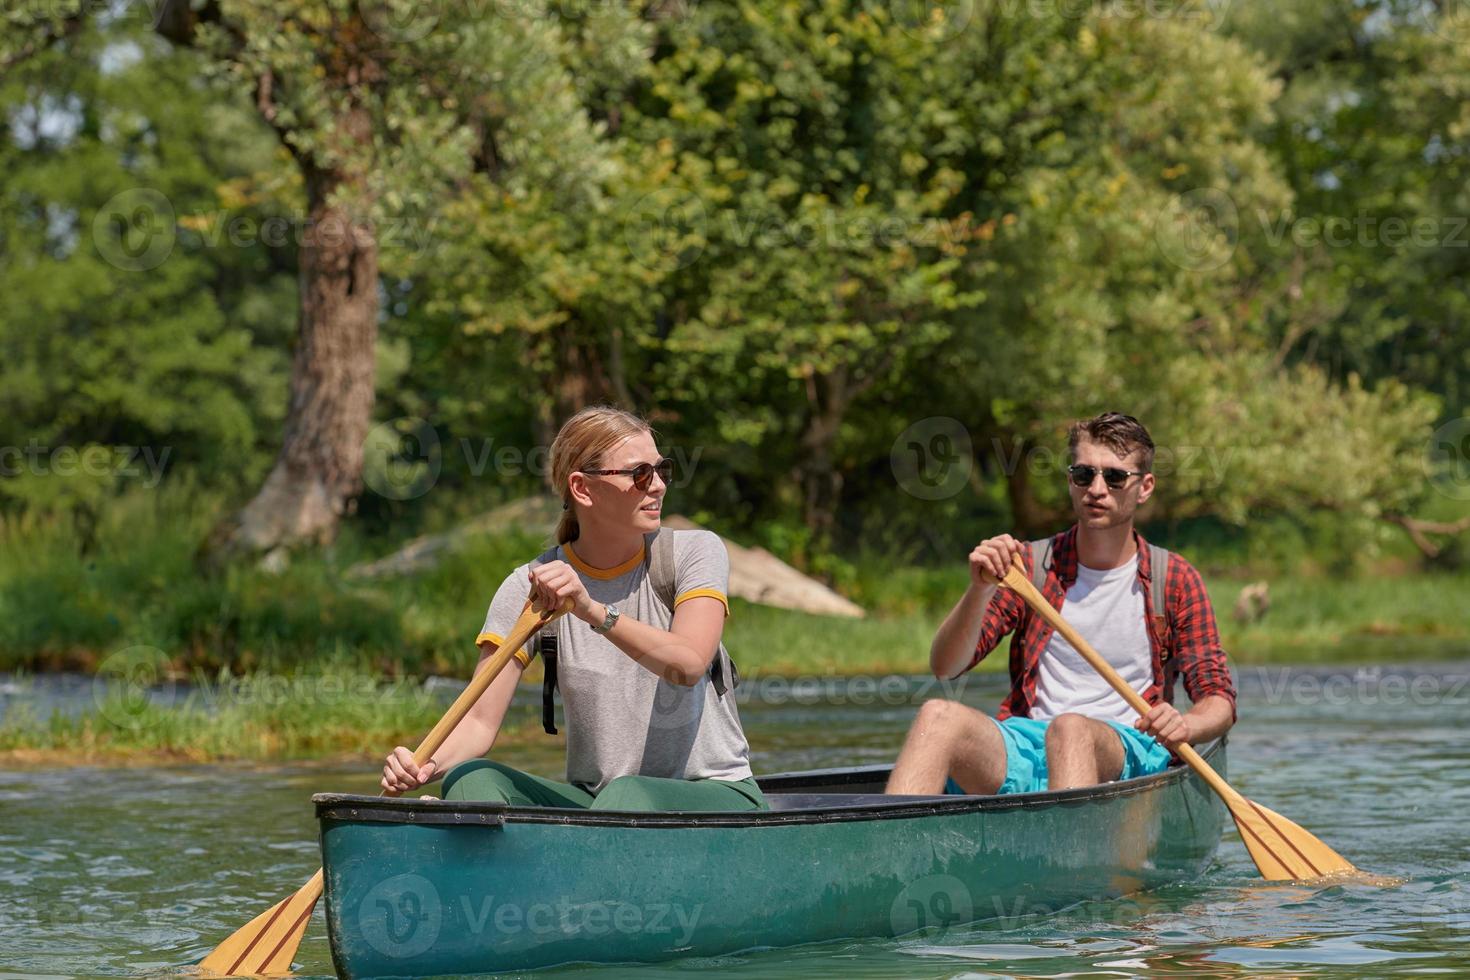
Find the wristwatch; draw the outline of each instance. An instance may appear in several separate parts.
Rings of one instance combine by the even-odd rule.
[[[611,604],[605,604],[605,620],[599,625],[595,625],[591,627],[592,631],[599,634],[607,634],[614,626],[620,617],[621,613],[615,605]]]

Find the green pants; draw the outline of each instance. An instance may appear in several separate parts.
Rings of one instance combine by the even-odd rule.
[[[514,805],[607,810],[656,811],[745,811],[770,809],[754,778],[737,781],[710,779],[690,780],[631,775],[614,778],[595,796],[573,785],[532,775],[491,760],[478,759],[453,767],[444,778],[442,799],[502,802]]]

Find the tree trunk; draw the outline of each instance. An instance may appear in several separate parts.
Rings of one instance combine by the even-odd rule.
[[[366,200],[344,205],[337,192],[363,188],[362,166],[328,166],[296,145],[278,114],[277,90],[281,81],[268,71],[255,78],[255,106],[301,167],[307,194],[309,223],[303,233],[299,255],[299,314],[282,448],[261,489],[240,512],[219,522],[206,541],[201,555],[209,564],[235,553],[263,552],[290,545],[331,541],[342,516],[350,511],[361,486],[364,441],[369,429],[375,393],[375,344],[379,311],[378,278],[379,249],[371,225],[361,217]],[[199,24],[225,22],[220,0],[160,0],[154,12],[155,31],[180,46],[193,46]],[[340,91],[380,80],[380,72],[357,44],[324,55]],[[343,108],[328,136],[346,150],[337,159],[359,158],[353,150],[372,145],[372,117],[360,103]],[[354,34],[367,33],[359,18]]]
[[[1024,440],[1016,440],[1005,447],[1007,465],[1006,480],[1015,533],[1023,538],[1032,539],[1053,534],[1062,529],[1060,525],[1067,522],[1067,513],[1043,505],[1036,497],[1032,489],[1032,474],[1029,467],[1028,451],[1030,447]]]
[[[631,403],[620,395],[615,382],[610,381],[596,347],[585,340],[587,331],[573,319],[544,334],[539,351],[545,356],[531,355],[541,363],[550,365],[548,373],[542,373],[536,382],[541,391],[534,406],[532,425],[537,443],[548,451],[561,426],[575,413],[591,405],[610,402],[632,409]],[[552,492],[560,498],[561,488],[551,487]]]
[[[833,451],[839,430],[852,396],[846,367],[838,367],[828,374],[812,374],[807,377],[808,400],[811,407],[801,439],[803,454],[800,470],[803,493],[803,520],[813,534],[813,544],[819,550],[825,550],[830,544],[844,479],[833,461]]]
[[[574,320],[570,320],[548,334],[552,348],[549,361],[553,366],[553,374],[545,380],[548,399],[557,428],[576,412],[589,406],[618,400],[597,347],[585,339],[589,332]]]
[[[334,538],[340,518],[350,511],[361,486],[364,441],[369,429],[374,398],[376,333],[378,313],[378,246],[370,227],[332,199],[344,182],[341,175],[306,169],[310,219],[300,250],[300,309],[282,448],[263,486],[239,514],[225,521],[211,536],[211,552],[260,552],[301,543],[324,543]]]

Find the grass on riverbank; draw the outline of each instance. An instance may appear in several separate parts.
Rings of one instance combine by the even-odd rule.
[[[383,554],[385,544],[345,538],[323,553],[300,556],[280,575],[241,565],[212,577],[199,575],[192,554],[218,508],[194,494],[165,491],[123,499],[90,528],[60,518],[0,522],[0,671],[75,669],[126,678],[139,657],[157,677],[224,678],[239,687],[229,699],[165,706],[101,704],[84,717],[35,717],[12,709],[0,725],[0,759],[71,757],[79,761],[261,759],[377,755],[385,745],[414,742],[436,721],[446,702],[424,694],[418,681],[431,674],[467,678],[475,660],[474,639],[486,604],[506,572],[542,546],[537,534],[517,533],[473,537],[430,572],[410,577],[355,583],[341,573],[355,561]],[[1255,565],[1250,576],[1270,581],[1271,609],[1261,623],[1241,626],[1230,614],[1245,578],[1236,554],[1186,550],[1207,575],[1227,651],[1235,663],[1385,663],[1470,656],[1470,621],[1463,612],[1470,572],[1425,572],[1401,561],[1399,574],[1366,576],[1299,569],[1274,573]],[[875,555],[848,560],[841,584],[871,615],[862,621],[812,616],[734,601],[725,640],[747,677],[924,674],[931,635],[965,585],[964,567],[905,567]],[[980,667],[1004,671],[1007,652],[1001,648]],[[543,735],[529,716],[509,733]],[[267,688],[295,693],[266,699]]]
[[[1281,578],[1270,581],[1271,609],[1260,623],[1242,626],[1231,613],[1246,580],[1215,577],[1208,582],[1225,649],[1236,663],[1383,663],[1470,657],[1470,616],[1466,616],[1464,597],[1470,594],[1470,575],[1418,574],[1386,579]],[[736,603],[726,630],[727,646],[741,657],[771,674],[924,673],[931,636],[950,608],[934,605],[857,620],[837,620]],[[946,601],[957,599],[964,587],[964,569],[941,573],[947,584]],[[929,569],[890,571],[891,578],[936,577]],[[997,649],[981,667],[1005,669],[1005,648]]]
[[[84,714],[41,717],[21,706],[0,719],[0,766],[168,764],[235,760],[263,762],[310,759],[374,760],[394,744],[415,745],[445,711],[449,697],[411,677],[390,680],[351,661],[323,671],[318,666],[285,673],[259,672],[240,677],[196,671],[184,678],[172,673],[167,658],[144,647],[140,671],[130,660],[139,657],[139,648],[105,662],[101,677],[119,686],[113,695],[97,698]],[[1239,629],[1225,616],[1225,645],[1235,663],[1400,662],[1464,655],[1470,644],[1464,632],[1445,627],[1460,611],[1459,601],[1470,581],[1415,578],[1380,582],[1281,582],[1266,624]],[[927,647],[937,617],[931,610],[887,615],[860,621],[807,616],[736,601],[726,637],[745,674],[750,677],[913,674],[924,672]],[[561,742],[542,734],[534,707],[518,706],[498,744],[503,747],[546,749]],[[139,681],[166,695],[176,689],[190,693],[171,704],[156,703],[140,696]],[[1242,583],[1220,585],[1216,605],[1227,610]],[[980,670],[1005,671],[1007,653],[1003,647],[982,663]],[[533,665],[527,683],[539,680],[539,665]]]
[[[199,574],[192,555],[219,508],[195,493],[165,490],[122,499],[89,528],[64,519],[0,521],[0,670],[95,670],[118,650],[145,646],[184,671],[285,674],[330,668],[386,677],[468,676],[485,607],[506,572],[542,547],[539,534],[515,533],[472,537],[431,572],[363,583],[342,576],[355,561],[382,554],[385,543],[355,540],[350,533],[323,553],[300,555],[279,575],[241,564],[212,577]],[[1408,570],[1391,577],[1251,570],[1270,581],[1271,609],[1261,624],[1241,626],[1230,613],[1246,580],[1239,571],[1244,555],[1217,562],[1204,549],[1186,551],[1206,573],[1228,651],[1240,662],[1407,660],[1470,653],[1470,626],[1461,603],[1470,590],[1470,572]],[[965,586],[964,567],[907,567],[871,554],[846,561],[843,588],[871,613],[865,621],[816,617],[735,601],[726,640],[742,664],[769,674],[923,673],[931,634]]]
[[[201,763],[222,760],[277,762],[307,759],[376,760],[395,744],[416,745],[441,717],[452,697],[438,688],[415,681],[383,682],[365,674],[341,672],[287,676],[262,674],[239,677],[193,677],[181,682],[143,670],[128,677],[99,675],[92,689],[93,698],[80,713],[57,711],[42,719],[23,699],[0,722],[0,765]],[[498,746],[563,742],[542,733],[537,713],[517,705],[497,741]],[[29,682],[23,678],[13,686],[24,688]]]

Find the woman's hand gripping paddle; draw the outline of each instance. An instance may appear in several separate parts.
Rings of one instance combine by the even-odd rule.
[[[201,970],[215,975],[230,976],[276,975],[288,973],[313,911],[323,891],[323,872],[320,868],[309,881],[293,894],[260,914],[225,940],[199,964]],[[528,601],[516,623],[494,654],[475,674],[470,683],[415,751],[413,759],[417,765],[425,764],[479,699],[517,651],[539,630],[570,610],[570,601],[556,611],[537,611]]]

